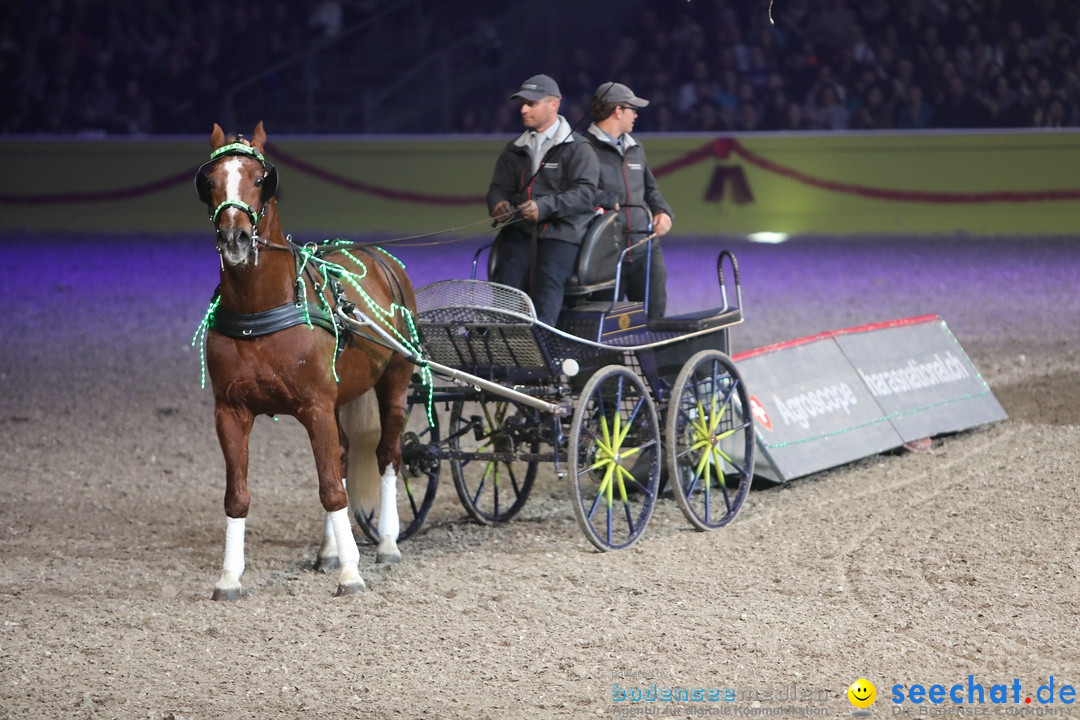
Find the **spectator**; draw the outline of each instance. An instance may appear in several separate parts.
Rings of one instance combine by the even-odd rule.
[[[826,0],[824,7],[811,14],[807,32],[808,37],[816,53],[827,61],[833,58],[845,48],[850,46],[857,36],[858,28],[856,16],[846,5],[844,0]]]
[[[896,98],[891,93],[887,94],[881,82],[870,85],[863,103],[856,112],[852,122],[852,129],[879,130],[890,129],[894,127],[896,112]]]
[[[344,16],[344,9],[340,0],[320,0],[312,10],[308,24],[311,29],[315,32],[317,37],[328,40],[337,37],[342,31]]]
[[[954,72],[948,80],[948,87],[943,101],[936,108],[936,123],[938,127],[959,129],[966,128],[980,128],[985,126],[988,115],[986,107],[973,95],[969,92],[963,80],[958,73]]]
[[[787,110],[790,100],[785,89],[777,88],[770,94],[768,102],[764,106],[760,123],[760,129],[768,131],[785,129]]]
[[[1020,96],[1013,90],[1009,77],[1003,74],[998,74],[993,82],[995,86],[984,96],[984,102],[988,109],[989,116],[988,125],[999,128],[1022,127],[1026,122],[1026,111]]]
[[[117,111],[113,118],[113,126],[120,132],[136,135],[145,135],[154,131],[152,102],[142,93],[142,84],[138,78],[133,76],[125,81],[123,94],[117,107]]]
[[[933,119],[933,108],[924,101],[922,85],[914,83],[907,88],[907,92],[903,102],[898,108],[895,126],[899,129],[925,129],[930,127]]]
[[[811,118],[811,127],[816,129],[833,130],[839,130],[848,129],[850,124],[850,113],[846,106],[838,100],[835,85],[825,84],[820,87],[818,96]]]
[[[793,101],[788,104],[784,125],[779,129],[787,131],[801,131],[811,129],[811,125],[805,115],[803,107],[800,103]]]
[[[1061,128],[1068,125],[1068,114],[1065,103],[1060,97],[1053,96],[1046,104],[1042,106],[1042,122],[1037,126],[1048,128]]]

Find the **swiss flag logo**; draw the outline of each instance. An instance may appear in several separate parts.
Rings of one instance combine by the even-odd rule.
[[[767,412],[756,396],[751,395],[749,399],[750,401],[752,415],[755,423],[763,427],[768,430],[772,431],[772,424]]]

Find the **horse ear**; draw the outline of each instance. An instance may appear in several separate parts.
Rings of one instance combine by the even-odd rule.
[[[251,145],[265,151],[266,136],[263,121],[259,121],[254,130],[252,136]]]
[[[268,202],[275,194],[278,182],[278,176],[275,165],[266,162],[266,173],[260,190],[262,202]]]
[[[210,138],[211,149],[215,150],[221,147],[225,144],[225,140],[224,133],[219,124],[215,123]]]

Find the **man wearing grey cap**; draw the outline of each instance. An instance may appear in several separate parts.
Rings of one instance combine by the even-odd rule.
[[[648,101],[638,97],[624,84],[608,82],[597,87],[590,111],[593,122],[585,135],[594,149],[600,165],[600,177],[597,204],[605,209],[621,212],[627,229],[629,245],[655,233],[658,237],[667,233],[672,225],[673,215],[670,207],[663,197],[647,162],[644,149],[630,134],[640,108],[648,106]],[[623,266],[622,283],[627,299],[645,301],[647,280],[649,293],[648,318],[662,317],[666,309],[666,269],[659,243],[653,241],[646,274],[646,253],[632,250]]]
[[[588,224],[594,213],[599,169],[595,154],[588,142],[573,130],[565,118],[558,114],[561,94],[555,81],[547,75],[536,75],[525,81],[510,99],[521,103],[520,111],[526,132],[505,146],[496,163],[487,198],[490,214],[498,223],[505,223],[496,240],[492,281],[527,290],[532,298],[539,321],[555,326],[562,306],[565,285],[573,273],[579,248]]]

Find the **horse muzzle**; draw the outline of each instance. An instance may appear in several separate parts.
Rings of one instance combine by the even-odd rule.
[[[223,266],[234,267],[247,265],[256,250],[257,237],[245,228],[219,228],[217,232],[216,248],[222,259]]]

